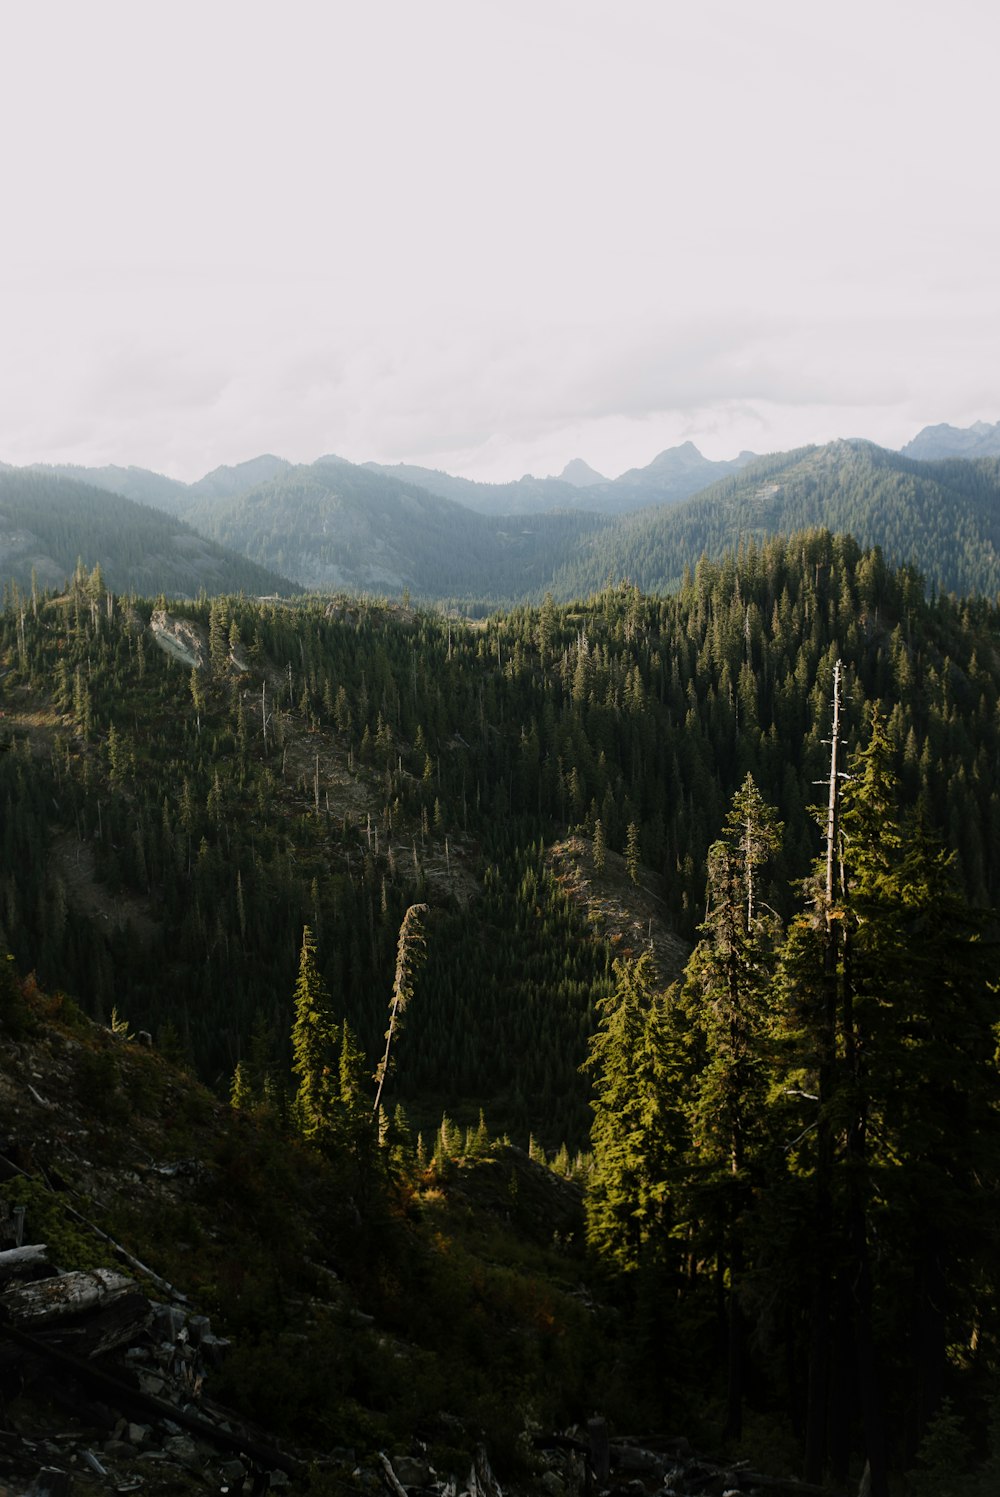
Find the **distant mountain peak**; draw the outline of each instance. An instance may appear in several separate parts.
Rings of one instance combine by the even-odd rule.
[[[558,476],[562,481],[567,482],[577,487],[589,487],[595,484],[607,482],[605,476],[599,473],[581,458],[574,458],[567,463],[562,471]]]
[[[700,467],[709,464],[694,443],[688,440],[683,443],[664,450],[655,456],[646,471],[653,473],[664,471],[676,472],[693,466]]]
[[[970,458],[1000,456],[1000,421],[993,423],[978,421],[966,428],[959,428],[946,423],[926,426],[908,443],[900,449],[904,457],[920,460],[933,460],[954,457]]]
[[[260,484],[274,480],[291,469],[292,465],[285,459],[269,454],[264,454],[234,465],[221,465],[188,487],[191,496],[227,498],[240,496]]]

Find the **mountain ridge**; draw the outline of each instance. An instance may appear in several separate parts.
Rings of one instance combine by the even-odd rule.
[[[269,593],[294,591],[288,579],[203,536],[185,522],[154,507],[62,475],[28,470],[0,470],[0,584],[14,581],[22,588],[60,588],[82,562],[88,571],[99,564],[106,583],[119,593],[140,592],[195,597],[200,591]]]
[[[957,457],[970,458],[1000,456],[1000,421],[993,423],[978,421],[967,428],[959,428],[946,423],[926,426],[900,450],[902,456],[923,461]]]
[[[732,459],[707,459],[690,439],[661,450],[645,465],[632,467],[612,478],[600,473],[579,455],[569,460],[558,475],[537,478],[529,472],[520,478],[490,483],[407,462],[387,464],[370,460],[357,464],[333,454],[324,454],[309,463],[295,463],[269,452],[236,463],[220,465],[189,483],[137,465],[26,464],[23,469],[70,477],[173,512],[172,504],[182,506],[192,497],[235,497],[291,468],[330,464],[366,467],[419,485],[460,503],[479,493],[481,500],[468,506],[494,513],[519,513],[518,492],[523,485],[528,496],[579,501],[565,490],[582,489],[596,490],[595,499],[608,491],[654,486],[666,478],[674,482],[684,474],[713,475],[701,487],[766,455],[743,449]],[[901,457],[924,461],[956,456],[971,457],[1000,455],[1000,422],[977,421],[964,429],[947,423],[927,424],[898,450]],[[597,507],[614,509],[640,506],[609,501]],[[0,471],[20,469],[0,460]],[[664,499],[688,496],[665,492]],[[868,438],[847,439],[870,442]]]
[[[301,466],[267,454],[232,468],[219,468],[192,486],[161,479],[166,513],[271,573],[270,592],[288,586],[446,599],[481,608],[553,596],[587,595],[611,579],[627,577],[648,590],[669,590],[702,553],[716,558],[743,541],[820,526],[853,534],[863,545],[881,544],[892,563],[912,563],[939,589],[961,592],[1000,592],[1000,457],[915,458],[857,438],[710,465],[691,442],[660,453],[647,468],[580,486],[562,479],[525,477],[510,485],[487,485],[406,465],[354,464],[332,453]],[[149,494],[151,476],[143,469],[111,469],[105,480]],[[8,537],[8,552],[28,557],[30,525],[23,515]],[[5,483],[32,471],[54,488],[79,482],[55,470],[6,470]],[[724,474],[682,499],[668,497],[676,475],[689,486],[721,467]],[[170,574],[161,588],[153,569],[144,573],[149,590],[199,590]],[[619,511],[609,508],[608,491],[617,490]],[[976,440],[988,440],[992,429],[982,422]],[[123,513],[123,527],[138,517]]]

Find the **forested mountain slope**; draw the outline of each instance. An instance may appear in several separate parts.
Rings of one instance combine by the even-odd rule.
[[[195,596],[200,592],[243,591],[259,594],[291,591],[287,580],[206,538],[178,520],[112,492],[66,478],[24,470],[0,470],[0,586],[14,580],[23,591],[31,590],[34,579],[39,588],[58,588],[73,574],[80,560],[88,571],[98,564],[108,585],[113,591]]]
[[[261,457],[184,487],[137,470],[108,470],[108,480],[176,513],[199,531],[308,589],[335,588],[454,601],[474,611],[546,596],[569,599],[625,578],[648,590],[672,589],[702,552],[717,558],[740,543],[818,525],[853,533],[864,545],[880,545],[891,562],[914,564],[939,590],[995,595],[1000,589],[1000,459],[916,461],[863,442],[839,442],[734,464],[707,464],[690,444],[664,453],[646,468],[582,488],[561,480],[527,478],[511,485],[481,485],[412,467],[359,466],[331,456],[295,469],[277,457]],[[683,502],[675,502],[720,469],[738,470]],[[150,591],[175,590],[175,583],[160,584],[153,564],[147,572]],[[598,513],[652,504],[634,513]]]
[[[691,1408],[737,1454],[742,1430],[780,1442],[810,1481],[845,1490],[870,1462],[873,1492],[888,1493],[888,1472],[916,1470],[928,1493],[977,1461],[988,1493],[987,1412],[1000,1386],[995,1196],[1000,1186],[995,909],[1000,875],[1000,615],[992,602],[926,598],[920,577],[821,530],[700,562],[673,597],[618,586],[579,604],[519,609],[480,624],[371,602],[226,598],[162,608],[109,595],[96,575],[0,616],[0,943],[99,1017],[144,1028],[270,1129],[274,1150],[313,1148],[340,1173],[343,1220],[362,1230],[393,1179],[395,1216],[437,1209],[419,1198],[431,1157],[486,1156],[500,1128],[586,1184],[587,1249],[611,1314],[598,1307],[618,1407],[657,1408],[664,1425]],[[469,1260],[455,1243],[441,1272],[454,1274],[460,1344],[503,1357],[511,1408],[539,1371],[532,1340],[498,1335],[482,1306],[503,1283],[544,1329],[558,1321],[550,1296]],[[385,1226],[370,1289],[405,1338],[427,1333],[401,1285],[418,1284],[427,1253]],[[500,1158],[482,1179],[484,1195],[460,1183],[470,1232],[490,1209],[518,1222],[531,1178]],[[558,1407],[593,1397],[545,1332],[543,1340]],[[406,998],[377,1116],[371,1087],[393,997]],[[810,805],[842,785],[828,860]],[[264,1334],[245,1383],[259,1398],[276,1353]],[[676,987],[653,962],[696,942]],[[568,1214],[545,1228],[555,1253],[576,1249]],[[335,1382],[342,1395],[373,1383],[356,1363]],[[157,647],[168,627],[186,641],[187,665]],[[319,1413],[314,1341],[301,1371]]]
[[[235,500],[196,500],[184,513],[197,528],[265,565],[293,576],[304,588],[399,594],[408,591],[423,597],[497,602],[543,592],[553,570],[579,535],[602,523],[596,516],[559,514],[507,518],[487,517],[409,483],[336,459],[286,471]]]
[[[516,611],[477,627],[437,615],[346,603],[289,606],[232,599],[184,606],[204,637],[208,670],[192,672],[158,650],[148,629],[152,605],[112,606],[81,582],[67,599],[3,617],[3,692],[9,751],[0,755],[5,883],[0,919],[14,949],[105,1017],[115,1002],[146,1028],[177,1024],[206,1076],[228,1075],[257,1026],[279,1071],[286,1065],[287,1010],[303,923],[314,927],[329,984],[373,1055],[383,1028],[398,921],[407,902],[432,902],[428,968],[398,1078],[403,1094],[509,1125],[579,1145],[586,1131],[586,1085],[577,1073],[612,956],[560,882],[542,847],[575,827],[622,856],[678,934],[691,941],[704,908],[705,860],[732,792],[750,770],[787,825],[775,876],[781,886],[804,873],[817,844],[808,808],[824,771],[832,661],[840,654],[850,677],[849,742],[864,740],[867,702],[880,701],[889,722],[906,799],[920,796],[949,839],[971,898],[994,903],[1000,883],[1000,747],[996,611],[983,604],[926,603],[919,580],[846,541],[819,534],[700,566],[677,596],[655,599],[621,588],[579,605]]]
[[[568,559],[552,581],[553,594],[564,598],[600,586],[607,577],[627,577],[643,588],[670,588],[678,585],[685,567],[702,551],[717,557],[744,538],[757,540],[814,525],[852,533],[864,545],[879,544],[892,562],[916,565],[936,587],[962,594],[974,591],[993,597],[1000,589],[1000,460],[918,462],[863,442],[836,442],[822,448],[808,448],[760,459],[677,507],[650,509],[618,520],[613,528],[583,540],[578,557]]]

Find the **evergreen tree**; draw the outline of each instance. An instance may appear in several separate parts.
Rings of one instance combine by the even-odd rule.
[[[740,1434],[745,1333],[741,1293],[746,1258],[747,1216],[753,1206],[753,1173],[760,1167],[766,1140],[766,1105],[770,1079],[766,1045],[772,1005],[771,987],[779,922],[760,898],[760,871],[780,848],[782,826],[749,774],[734,798],[721,837],[708,851],[707,917],[686,971],[682,997],[697,1061],[686,1096],[694,1150],[691,1208],[717,1258],[720,1282],[726,1282],[726,1335],[728,1351],[727,1437]]]
[[[665,998],[655,990],[652,957],[646,952],[636,960],[615,963],[616,990],[598,1004],[601,1017],[585,1066],[593,1075],[594,1096],[591,1138],[594,1161],[586,1202],[588,1242],[597,1255],[618,1272],[631,1273],[647,1265],[668,1262],[672,1215],[668,1180],[683,1147],[677,1056],[672,1044]]]
[[[233,1075],[230,1091],[229,1101],[232,1108],[239,1111],[247,1111],[252,1108],[255,1100],[247,1074],[242,1062],[238,1062]]]
[[[340,1100],[340,1054],[342,1035],[333,1018],[330,996],[318,968],[315,942],[311,928],[304,926],[298,976],[294,992],[294,1020],[292,1032],[293,1070],[299,1079],[295,1102],[295,1112],[301,1132],[308,1138],[322,1137],[334,1127],[336,1103]]]
[[[806,1474],[828,1466],[838,1478],[846,1471],[852,1415],[860,1415],[875,1495],[888,1492],[889,1428],[906,1416],[910,1457],[944,1393],[948,1346],[980,1333],[969,1287],[997,1255],[997,1226],[987,1203],[997,1188],[1000,1160],[991,988],[995,967],[976,921],[954,887],[949,861],[920,820],[900,813],[887,724],[874,713],[869,744],[853,756],[844,797],[834,899],[827,900],[822,866],[813,881],[814,903],[791,926],[782,959],[782,981],[798,1069],[790,1073],[783,1094],[803,1099],[792,1162],[798,1176],[813,1185],[813,1216],[808,1236],[809,1270],[814,1304],[809,1369],[814,1436]],[[781,1270],[787,1279],[792,1254],[785,1252]]]
[[[595,872],[600,873],[604,872],[606,857],[606,845],[603,825],[599,816],[595,822],[594,826],[592,850],[593,864]]]

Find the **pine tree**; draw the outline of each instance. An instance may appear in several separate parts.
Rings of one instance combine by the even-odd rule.
[[[745,1333],[741,1297],[746,1256],[747,1216],[753,1201],[752,1167],[757,1164],[765,1143],[769,1077],[765,1043],[770,1021],[778,921],[760,898],[760,872],[780,847],[782,827],[749,774],[734,798],[721,837],[708,851],[707,917],[700,929],[701,939],[687,965],[681,1002],[689,1020],[698,1067],[685,1093],[695,1153],[692,1178],[697,1181],[692,1207],[717,1261],[720,1281],[727,1283],[726,1334],[728,1349],[727,1439],[740,1435]]]
[[[652,957],[646,952],[638,960],[615,963],[616,991],[600,1003],[601,1022],[592,1040],[585,1068],[593,1074],[594,1095],[591,1137],[594,1163],[587,1190],[587,1237],[591,1248],[615,1270],[629,1274],[644,1266],[670,1260],[671,1204],[667,1180],[683,1146],[675,1052],[672,1047],[665,998],[655,990]]]
[[[975,919],[955,890],[949,860],[918,818],[907,818],[898,811],[892,745],[884,722],[874,713],[869,743],[853,757],[839,816],[833,883],[821,863],[812,882],[815,902],[789,928],[781,969],[793,1063],[783,1094],[802,1099],[790,1159],[796,1174],[814,1193],[798,1296],[812,1279],[814,1303],[809,1373],[817,1438],[808,1453],[807,1475],[828,1465],[838,1479],[846,1471],[853,1399],[863,1426],[874,1495],[887,1493],[892,1403],[909,1411],[905,1436],[910,1456],[943,1397],[948,1348],[978,1333],[982,1307],[970,1286],[982,1282],[1000,1247],[995,1215],[988,1207],[1000,1177],[1000,1127],[990,995],[992,961]],[[786,1286],[795,1254],[785,1251],[779,1268]],[[843,1352],[854,1347],[853,1368]],[[800,1190],[798,1212],[809,1198]]]
[[[295,1017],[292,1032],[293,1072],[300,1078],[294,1104],[300,1130],[307,1138],[316,1138],[330,1132],[335,1123],[335,1110],[340,1098],[340,1031],[333,1019],[330,996],[318,968],[315,942],[311,928],[305,925],[301,945],[298,977],[294,992]]]
[[[606,859],[606,847],[604,831],[602,820],[598,817],[594,824],[592,851],[593,864],[595,872],[600,873],[604,871]]]
[[[253,1107],[255,1098],[247,1074],[242,1062],[238,1062],[233,1075],[230,1091],[229,1102],[232,1109],[240,1111],[248,1111]]]
[[[844,794],[844,1090],[847,1095],[847,1233],[860,1272],[863,1295],[858,1314],[859,1349],[871,1339],[873,1367],[887,1354],[875,1346],[876,1326],[897,1303],[910,1310],[897,1333],[915,1348],[907,1366],[915,1417],[910,1430],[911,1451],[944,1398],[949,1344],[960,1326],[960,1340],[972,1336],[981,1312],[967,1291],[997,1254],[1000,1234],[991,1208],[1000,1168],[1000,1124],[994,1042],[996,954],[983,939],[983,925],[957,892],[950,857],[929,831],[921,811],[906,817],[898,809],[892,746],[885,723],[875,713],[869,745],[855,756]],[[895,1245],[898,1280],[890,1281],[884,1252]],[[880,1242],[878,1264],[868,1245]]]

